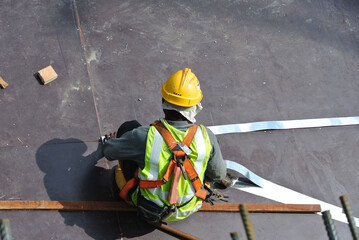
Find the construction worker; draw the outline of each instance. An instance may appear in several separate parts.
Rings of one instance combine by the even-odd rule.
[[[137,208],[139,216],[148,221],[157,222],[162,220],[173,221],[184,219],[198,210],[206,199],[207,192],[203,187],[204,176],[210,181],[219,182],[226,177],[226,165],[222,157],[221,151],[215,135],[207,128],[202,125],[193,125],[196,121],[195,116],[202,110],[201,101],[203,96],[198,79],[189,67],[172,74],[161,87],[162,106],[165,117],[155,122],[150,126],[142,126],[136,121],[129,121],[121,125],[118,131],[102,138],[104,154],[108,160],[119,160],[119,164],[116,170],[116,183],[121,191],[120,196],[126,200],[132,202]]]

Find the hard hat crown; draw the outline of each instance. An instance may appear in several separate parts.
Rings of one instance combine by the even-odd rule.
[[[162,97],[168,102],[178,106],[187,107],[191,107],[197,105],[201,101],[203,96],[198,79],[195,75],[188,67],[183,70],[178,71],[170,76],[166,82],[162,85],[161,92]]]

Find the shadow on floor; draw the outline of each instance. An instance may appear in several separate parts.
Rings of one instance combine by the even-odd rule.
[[[44,179],[44,185],[51,200],[66,201],[119,201],[116,184],[114,182],[114,169],[107,169],[96,166],[97,162],[103,157],[100,144],[95,151],[86,156],[83,156],[87,150],[87,145],[82,141],[78,139],[53,139],[40,146],[36,153],[36,160],[39,167],[45,174]],[[99,212],[82,212],[60,212],[65,224],[71,226],[77,226],[83,229],[87,235],[94,239],[108,240],[119,239],[122,237],[138,237],[154,230],[154,228],[146,224],[137,218],[135,213],[131,213]]]

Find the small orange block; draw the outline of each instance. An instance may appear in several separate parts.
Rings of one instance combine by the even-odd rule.
[[[51,65],[39,71],[38,72],[40,78],[44,85],[45,84],[50,83],[58,77],[57,73],[55,72]]]
[[[0,86],[5,89],[8,85],[8,83],[6,83],[0,76]]]

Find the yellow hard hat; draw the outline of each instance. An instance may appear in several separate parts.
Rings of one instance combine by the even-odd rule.
[[[197,105],[201,101],[203,96],[198,79],[197,78],[194,73],[191,72],[192,69],[186,68],[183,70],[178,71],[170,76],[168,80],[162,85],[161,92],[162,97],[168,102],[175,105],[185,107],[191,107]]]

